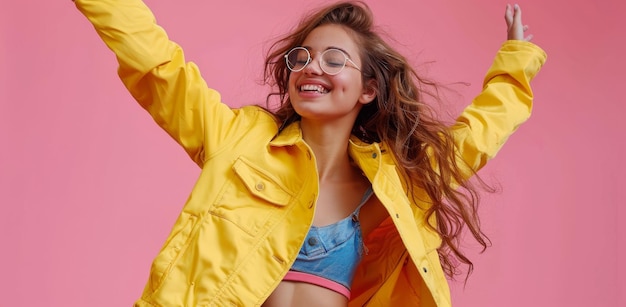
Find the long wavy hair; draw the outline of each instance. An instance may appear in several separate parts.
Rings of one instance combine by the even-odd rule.
[[[376,97],[374,101],[363,106],[354,124],[352,133],[365,142],[384,142],[391,149],[414,205],[421,204],[415,197],[413,187],[419,187],[426,191],[430,199],[426,206],[426,224],[440,235],[442,243],[438,250],[445,273],[452,278],[459,273],[458,266],[462,263],[468,265],[467,278],[473,269],[473,264],[460,249],[461,235],[466,227],[484,250],[490,245],[490,241],[480,228],[480,221],[477,213],[479,200],[478,190],[468,179],[475,172],[467,173],[468,166],[459,167],[455,147],[449,126],[439,119],[425,100],[430,97],[440,102],[439,85],[419,76],[404,57],[391,47],[374,28],[372,14],[368,6],[360,0],[333,4],[304,17],[294,30],[271,45],[265,58],[264,81],[275,89],[267,98],[268,109],[272,98],[278,97],[279,105],[274,114],[283,127],[300,119],[293,107],[288,96],[288,82],[290,74],[283,57],[286,52],[302,43],[312,30],[324,24],[336,24],[348,29],[360,48],[363,84],[373,79],[376,85]],[[436,224],[431,223],[433,216]],[[487,187],[478,177],[480,183]]]

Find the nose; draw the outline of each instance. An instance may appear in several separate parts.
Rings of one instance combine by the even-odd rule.
[[[321,68],[322,63],[321,62],[321,58],[318,56],[311,58],[310,64],[309,62],[304,68],[303,71],[306,74],[316,75],[320,75],[323,74],[323,70]]]

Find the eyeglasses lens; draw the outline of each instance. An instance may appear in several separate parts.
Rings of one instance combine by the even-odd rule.
[[[323,53],[322,58],[322,64],[323,70],[327,73],[332,75],[339,73],[343,69],[345,65],[346,59],[345,55],[339,50],[330,49]]]
[[[286,57],[286,61],[289,69],[293,71],[299,71],[303,69],[308,63],[310,59],[308,51],[305,49],[297,48],[291,50]]]

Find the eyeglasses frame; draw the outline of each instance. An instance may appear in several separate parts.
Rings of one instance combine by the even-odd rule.
[[[319,57],[319,63],[321,70],[325,73],[329,75],[336,75],[342,72],[347,65],[348,67],[347,62],[350,62],[352,66],[348,66],[359,70],[357,71],[361,71],[358,65],[352,60],[349,57],[345,52],[340,49],[336,48],[331,48],[322,52]],[[313,60],[311,53],[307,48],[301,46],[297,46],[289,50],[284,56],[287,68],[293,72],[299,72],[305,69]],[[340,70],[335,73],[328,73],[324,68],[321,62],[325,53],[330,51],[337,51],[341,52],[344,56],[345,60],[343,66]],[[300,69],[292,69],[289,64],[288,55],[295,50],[305,50],[308,56],[307,61]]]

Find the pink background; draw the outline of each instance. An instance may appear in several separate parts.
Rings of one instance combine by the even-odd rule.
[[[0,306],[130,306],[143,290],[151,262],[165,239],[198,173],[198,169],[130,97],[117,78],[115,59],[70,1],[4,1],[0,13],[0,230]],[[452,282],[454,306],[626,306],[625,232],[624,127],[619,122],[626,111],[624,95],[625,67],[624,2],[619,0],[592,1],[530,0],[520,3],[537,42],[549,53],[549,60],[534,82],[536,101],[533,117],[513,136],[496,159],[481,172],[486,179],[503,187],[501,193],[486,196],[481,210],[485,229],[494,245],[480,256],[473,242],[466,244],[477,268],[467,284]],[[209,84],[221,92],[225,101],[233,106],[263,102],[266,90],[258,86],[263,51],[274,36],[283,33],[312,5],[307,1],[282,0],[252,1],[148,0],[159,21],[186,50],[188,59],[197,62]],[[447,108],[455,114],[479,91],[482,78],[505,35],[503,16],[505,1],[486,0],[460,1],[386,1],[369,1],[380,24],[403,45],[399,49],[416,63],[437,61],[419,69],[442,82],[468,81],[472,86],[458,88],[460,93]]]

